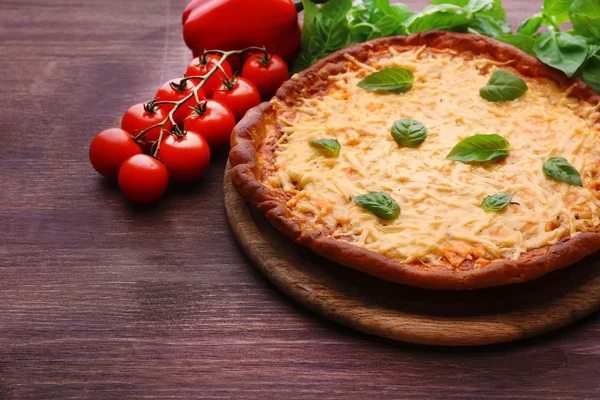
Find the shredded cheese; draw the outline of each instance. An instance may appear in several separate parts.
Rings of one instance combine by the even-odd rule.
[[[486,259],[515,258],[528,250],[555,243],[565,237],[598,226],[600,201],[595,197],[595,183],[600,157],[598,151],[600,126],[588,117],[598,110],[571,96],[549,80],[524,78],[530,90],[522,97],[510,102],[491,103],[479,97],[479,89],[486,84],[495,69],[516,70],[483,57],[469,60],[451,52],[420,47],[403,53],[390,48],[389,57],[365,66],[348,55],[348,72],[330,77],[331,88],[326,95],[303,100],[294,119],[284,112],[278,121],[282,134],[273,149],[278,172],[265,182],[292,194],[303,193],[288,204],[299,219],[330,229],[330,237],[347,239],[353,243],[401,262],[422,261],[445,258],[454,266],[476,253],[476,245],[483,245]],[[503,162],[474,165],[446,160],[447,153],[465,137],[483,133],[501,135],[511,143],[512,151]],[[413,71],[416,80],[412,90],[404,94],[368,91],[357,87],[358,80],[374,70],[387,67],[403,67]],[[388,192],[402,207],[401,215],[393,221],[382,221],[352,201],[354,196],[376,191]],[[428,127],[429,136],[419,148],[404,148],[395,142],[390,133],[393,122],[402,118],[413,118]],[[585,188],[581,188],[550,179],[542,173],[542,162],[553,156],[563,156],[582,173]],[[514,203],[501,212],[485,212],[479,207],[484,197],[498,193],[512,193]],[[342,146],[339,158],[326,158],[309,146],[310,139],[336,138]]]

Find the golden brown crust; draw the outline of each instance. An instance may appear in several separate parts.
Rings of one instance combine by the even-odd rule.
[[[400,264],[384,256],[343,241],[332,239],[315,230],[303,230],[299,222],[291,218],[291,214],[280,195],[260,182],[257,152],[261,150],[265,129],[269,122],[274,122],[273,108],[270,103],[264,103],[250,111],[234,130],[232,137],[230,160],[232,167],[232,182],[244,199],[258,208],[277,229],[290,238],[328,259],[386,280],[432,289],[474,289],[522,282],[539,277],[551,271],[565,267],[600,249],[600,234],[597,230],[580,234],[556,244],[524,253],[517,261],[498,260],[481,269],[464,270],[423,270],[412,265]],[[512,46],[483,36],[439,31],[431,31],[404,37],[382,38],[341,50],[321,60],[311,67],[300,73],[298,79],[288,81],[279,90],[276,96],[279,101],[292,105],[298,96],[327,91],[327,76],[345,71],[348,60],[343,55],[348,54],[362,62],[367,61],[371,55],[391,46],[426,46],[440,49],[451,49],[476,55],[484,55],[501,62],[513,60],[512,66],[524,76],[549,78],[555,81],[564,89],[573,87],[571,95],[593,104],[600,103],[600,98],[589,85],[577,78],[569,79],[561,72],[545,65],[534,57]]]

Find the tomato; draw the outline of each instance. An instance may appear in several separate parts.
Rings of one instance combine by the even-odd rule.
[[[178,102],[189,95],[193,93],[194,86],[189,79],[182,84],[181,79],[173,79],[163,84],[156,94],[157,102],[164,101],[173,101]],[[193,96],[179,107],[177,111],[174,113],[173,118],[178,125],[182,126],[183,121],[190,111],[190,107],[197,107],[197,101],[195,96]],[[165,112],[169,113],[174,107],[174,105],[168,104],[162,104],[161,107]],[[202,89],[198,89],[198,97],[202,102],[206,97]]]
[[[283,59],[279,56],[270,54],[266,57],[260,54],[255,54],[244,64],[242,71],[242,76],[252,82],[257,88],[263,99],[269,99],[274,96],[280,86],[289,79],[289,71],[287,66]]]
[[[230,109],[221,102],[216,100],[207,100],[199,105],[198,110],[190,112],[184,122],[184,129],[193,131],[198,133],[206,140],[212,152],[224,147],[229,144],[231,133],[236,123],[235,118]]]
[[[133,139],[131,134],[119,128],[112,128],[101,132],[94,138],[90,146],[89,152],[89,156],[91,163],[95,170],[103,176],[110,178],[117,178],[121,165],[129,158],[137,154],[142,154],[141,148]]]
[[[204,76],[214,67],[221,58],[219,55],[208,54],[206,55],[194,58],[187,68],[185,75],[186,77],[193,76]],[[232,70],[228,62],[224,61],[222,65],[222,70],[217,70],[206,82],[202,87],[205,93],[208,97],[212,96],[215,90],[221,86],[221,80],[232,77]],[[191,80],[194,85],[197,85],[201,82],[198,80]]]
[[[202,136],[195,132],[191,131],[187,131],[183,137],[179,138],[174,135],[170,135],[161,145],[158,157],[165,162],[169,177],[178,182],[187,183],[195,181],[203,175],[209,165],[210,159],[210,151],[207,143]]]
[[[124,162],[120,169],[118,177],[119,187],[126,198],[135,203],[149,203],[158,200],[165,192],[167,188],[169,179],[168,173],[164,164],[151,156],[143,154],[138,154],[130,158]]]
[[[140,103],[129,108],[125,113],[122,119],[121,128],[135,136],[145,129],[156,124],[160,123],[168,117],[168,112],[166,112],[164,108],[147,103]],[[151,142],[157,141],[160,134],[160,127],[156,127],[148,131],[145,135],[145,139],[143,138],[146,145],[144,147],[147,151],[151,145]],[[165,126],[165,131],[163,134],[163,138],[167,136],[171,128],[171,124],[168,120]]]
[[[261,101],[259,93],[256,87],[248,79],[241,77],[243,78],[234,78],[230,81],[224,82],[218,90],[214,94],[214,99],[220,101],[224,104],[231,110],[238,121],[242,118],[249,109],[259,105]]]

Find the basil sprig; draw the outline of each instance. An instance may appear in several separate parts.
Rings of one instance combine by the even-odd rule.
[[[354,197],[354,201],[360,206],[365,209],[372,212],[377,217],[384,220],[391,220],[396,218],[400,213],[401,209],[397,202],[388,194],[384,192],[371,192],[366,194]]]
[[[401,145],[407,147],[415,148],[422,144],[428,136],[428,130],[422,123],[413,119],[407,119],[401,119],[394,122],[391,130],[391,134],[395,141]]]
[[[580,174],[566,159],[562,157],[557,156],[549,159],[544,163],[542,168],[544,173],[548,176],[552,178],[573,184],[582,187],[583,185],[582,180]]]
[[[495,194],[485,197],[482,202],[481,206],[484,211],[499,211],[506,207],[511,202],[513,195],[511,194]]]
[[[446,158],[450,160],[465,162],[481,162],[490,161],[506,157],[510,151],[510,143],[500,135],[494,134],[478,134],[466,138],[457,144],[450,152]]]
[[[580,76],[596,90],[600,92],[598,63],[600,39],[600,2],[596,0],[544,0],[542,10],[525,20],[518,28],[516,33],[512,35],[501,0],[431,0],[431,4],[420,10],[410,11],[406,5],[398,3],[390,4],[390,0],[365,0],[361,1],[343,0],[302,0],[304,11],[304,21],[302,33],[302,52],[293,65],[294,73],[302,70],[335,51],[354,44],[381,37],[410,34],[435,29],[478,34],[492,37],[515,46],[537,57],[543,62],[570,75]],[[572,22],[573,30],[561,30],[561,24]],[[320,8],[314,3],[325,3]]]
[[[524,80],[516,75],[504,70],[496,70],[486,85],[480,89],[480,96],[485,99],[493,102],[514,100],[524,95],[528,88]]]
[[[412,71],[404,68],[388,68],[374,72],[366,77],[357,84],[358,87],[368,90],[373,90],[388,91],[398,93],[403,93],[408,91],[413,87],[414,81],[414,75]]]
[[[308,141],[310,145],[322,154],[328,157],[338,157],[340,153],[341,145],[337,139],[319,139],[315,140]]]

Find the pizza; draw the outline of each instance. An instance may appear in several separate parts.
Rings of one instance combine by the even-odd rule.
[[[405,37],[383,38],[338,51],[288,80],[271,101],[251,110],[233,132],[230,156],[233,184],[244,199],[258,209],[284,235],[328,259],[389,281],[432,289],[472,289],[523,282],[567,266],[600,249],[600,97],[580,79],[570,79],[515,47],[478,35],[433,31]]]

